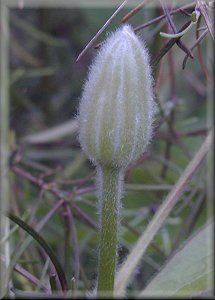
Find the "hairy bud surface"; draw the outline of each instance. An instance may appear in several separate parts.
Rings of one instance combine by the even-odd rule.
[[[131,26],[125,24],[109,36],[103,44],[89,70],[88,77],[83,90],[79,111],[79,118],[80,130],[79,139],[83,149],[91,160],[97,165],[113,168],[126,168],[128,164],[135,160],[143,153],[151,139],[154,110],[154,104],[152,88],[152,80],[150,67],[148,53],[142,41],[134,32]]]

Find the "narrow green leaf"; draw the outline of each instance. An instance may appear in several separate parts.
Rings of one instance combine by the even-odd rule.
[[[212,226],[212,222],[210,222],[200,231],[193,237],[189,239],[183,248],[173,256],[171,260],[166,265],[139,295],[141,297],[154,297],[158,296],[167,297],[171,296],[184,297],[193,296],[207,290],[212,290],[213,264],[213,255],[214,257],[213,249]]]
[[[30,234],[40,245],[44,250],[52,262],[55,267],[57,273],[63,290],[65,291],[68,290],[68,286],[64,271],[63,270],[60,263],[59,262],[53,251],[42,237],[30,226],[22,220],[16,216],[10,213],[7,213],[7,217],[22,228],[24,230]]]

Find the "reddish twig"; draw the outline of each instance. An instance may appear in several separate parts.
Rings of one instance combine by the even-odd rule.
[[[41,179],[35,177],[28,172],[23,169],[15,165],[11,167],[12,171],[17,174],[31,182],[35,185],[42,189],[44,189],[54,195],[56,198],[61,200],[61,206],[65,201],[69,202],[65,195],[65,192],[63,192],[53,187],[53,184],[49,184],[45,182]],[[85,223],[87,224],[94,229],[97,228],[97,224],[84,212],[73,202],[70,202],[71,207],[74,209],[74,212],[76,216]]]
[[[155,23],[160,21],[165,18],[165,15],[164,14],[151,20],[145,23],[134,28],[135,33],[136,32],[141,30]],[[176,13],[179,12],[180,12],[181,8],[182,9],[188,8],[194,6],[195,2],[192,2],[192,3],[185,5],[180,8],[175,9],[169,12],[171,16],[172,15]]]
[[[63,185],[75,185],[79,188],[80,187],[84,184],[87,184],[85,183],[92,180],[92,179],[95,175],[95,171],[92,172],[88,175],[82,178],[75,179],[71,180],[56,180],[56,183]]]
[[[214,29],[214,25],[208,13],[208,9],[207,7],[206,0],[197,0],[197,8],[200,12],[203,17],[204,17],[205,21],[206,24],[213,40],[215,41]]]
[[[127,14],[123,17],[122,22],[126,22],[133,16],[143,8],[150,0],[144,0],[143,2],[138,5],[138,6],[133,9]]]
[[[163,57],[173,46],[180,38],[180,37],[176,38],[173,38],[169,40],[159,52],[156,56],[152,61],[152,65],[155,66],[156,66]],[[178,32],[181,32],[190,25],[191,21],[186,22],[183,26],[182,26]]]
[[[181,8],[180,9],[179,8],[180,12],[189,17],[191,16],[191,13],[189,13],[185,10]]]
[[[206,29],[199,37],[194,43],[190,49],[193,50],[201,41],[207,34],[208,33],[208,29]],[[189,56],[187,54],[184,58],[182,65],[183,70],[184,69],[186,65],[187,60]]]
[[[20,266],[21,265],[17,264],[14,267],[14,271],[15,271],[21,275],[29,281],[34,285],[37,286],[47,294],[51,294],[51,290],[40,282],[40,280],[28,271]],[[5,262],[5,258],[1,255],[0,257],[3,262]]]

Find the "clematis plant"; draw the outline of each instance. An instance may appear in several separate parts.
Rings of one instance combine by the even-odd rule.
[[[134,32],[131,26],[125,25],[110,35],[102,45],[89,70],[88,78],[84,86],[79,109],[79,121],[80,129],[79,138],[81,146],[86,154],[96,167],[97,173],[97,190],[100,222],[99,260],[98,265],[98,284],[97,288],[99,294],[108,293],[108,297],[113,295],[114,281],[116,268],[119,219],[121,207],[121,202],[125,172],[130,163],[134,161],[144,152],[152,137],[152,132],[154,113],[154,102],[152,88],[152,79],[148,53],[146,47],[142,41]]]

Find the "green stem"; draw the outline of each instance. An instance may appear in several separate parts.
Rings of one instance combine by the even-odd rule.
[[[101,208],[100,217],[101,215],[100,230],[100,247],[99,260],[98,283],[98,293],[103,295],[108,294],[109,297],[113,296],[116,263],[117,251],[117,230],[119,218],[120,201],[122,186],[121,188],[122,180],[122,172],[118,169],[114,169],[102,168],[98,173],[98,178],[99,192],[100,192],[99,199]]]

